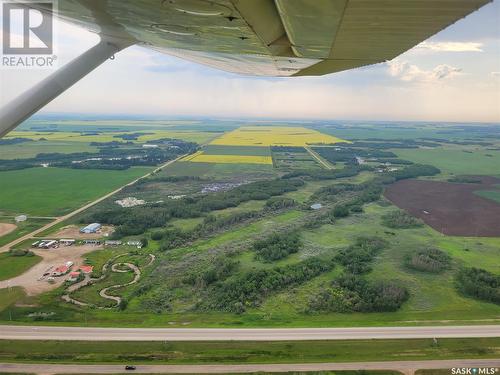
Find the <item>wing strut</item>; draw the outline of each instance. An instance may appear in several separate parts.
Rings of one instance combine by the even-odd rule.
[[[59,69],[27,91],[20,95],[0,109],[0,138],[9,132],[34,113],[47,104],[116,53],[132,44],[130,40],[112,39],[106,37],[102,37],[99,43],[81,55]]]

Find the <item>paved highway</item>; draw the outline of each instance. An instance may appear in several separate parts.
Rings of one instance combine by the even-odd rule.
[[[234,365],[139,365],[133,373],[171,373],[208,374],[266,372],[325,371],[354,370],[391,370],[400,371],[407,375],[412,375],[418,369],[450,369],[454,367],[467,368],[486,368],[494,370],[500,368],[500,360],[491,359],[481,360],[467,360],[460,359],[456,360],[412,361],[370,362],[346,363],[324,363],[302,364],[256,364]],[[76,364],[72,365],[46,364],[16,364],[0,363],[0,372],[21,373],[52,374],[62,373],[67,374],[101,374],[124,373],[124,365],[86,365]],[[489,371],[488,374],[500,373],[496,372]]]
[[[242,341],[331,340],[362,339],[401,339],[424,338],[463,338],[486,337],[500,337],[500,325],[462,326],[381,327],[327,328],[257,329],[205,328],[111,328],[77,327],[31,326],[6,326],[0,326],[0,339],[31,340],[71,340],[94,341],[225,341],[229,340]]]

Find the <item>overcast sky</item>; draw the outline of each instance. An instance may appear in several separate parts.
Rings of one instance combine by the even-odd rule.
[[[390,62],[320,77],[286,78],[244,77],[219,71],[138,47],[132,47],[119,53],[114,61],[108,61],[44,108],[44,112],[165,115],[165,117],[182,115],[224,117],[312,118],[325,119],[459,121],[500,122],[500,0],[495,1]],[[97,37],[89,32],[58,21],[58,63],[63,64],[97,43]],[[0,97],[3,104],[47,75],[50,71],[2,70],[0,74],[1,91]]]

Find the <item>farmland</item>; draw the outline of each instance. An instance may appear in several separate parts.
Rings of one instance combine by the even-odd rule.
[[[151,168],[135,167],[125,171],[87,170],[81,170],[57,168],[37,168],[14,171],[8,171],[0,172],[0,211],[13,214],[22,213],[37,216],[61,216],[108,192],[126,183],[147,173]]]
[[[346,141],[341,139],[309,129],[301,127],[277,127],[255,126],[245,126],[225,134],[210,143],[213,145],[248,146],[304,146],[308,144],[332,144]]]
[[[500,313],[499,304],[464,294],[457,286],[457,275],[465,268],[478,267],[493,279],[500,274],[498,263],[500,236],[494,230],[495,220],[480,221],[500,207],[495,201],[498,182],[463,175],[468,174],[499,175],[493,163],[499,144],[488,130],[484,139],[481,132],[447,125],[394,127],[313,125],[309,128],[289,126],[256,126],[206,123],[210,131],[200,135],[201,123],[168,125],[168,130],[158,129],[159,123],[130,122],[128,132],[81,136],[118,140],[113,135],[137,137],[126,148],[163,134],[190,133],[191,139],[205,140],[196,151],[60,225],[100,222],[114,228],[113,240],[141,240],[147,245],[120,259],[138,267],[142,273],[137,283],[118,288],[111,293],[126,301],[118,305],[99,296],[102,288],[130,282],[134,277],[130,270],[123,273],[101,271],[104,264],[132,250],[125,245],[87,253],[85,262],[95,266],[93,278],[103,277],[69,295],[90,305],[76,306],[60,299],[67,285],[30,298],[30,307],[20,295],[21,304],[0,312],[0,318],[33,324],[33,314],[51,312],[44,321],[73,324],[84,320],[93,325],[200,327],[304,327],[437,324],[472,324],[482,321],[496,322]],[[118,185],[146,172],[133,167],[119,171],[87,169],[35,168],[1,173],[10,178],[0,180],[0,208],[9,215],[18,212],[58,215],[93,198]],[[400,198],[409,190],[416,199],[423,193],[434,211],[456,210],[461,226],[471,229],[479,222],[485,232],[441,233],[416,218],[423,217],[389,196],[393,188]],[[440,254],[450,262],[435,274],[409,267],[409,260],[424,254]],[[120,207],[114,201],[130,197],[145,201],[140,206]],[[454,135],[448,139],[439,138],[443,131]],[[145,266],[150,253],[155,259],[151,265]],[[66,123],[60,137],[70,133]],[[18,199],[14,192],[22,192],[24,199]],[[29,197],[36,190],[39,200]],[[444,190],[432,189],[428,186],[442,186]],[[454,202],[449,199],[460,189]],[[48,178],[53,184],[38,182]],[[321,159],[313,158],[309,148]]]

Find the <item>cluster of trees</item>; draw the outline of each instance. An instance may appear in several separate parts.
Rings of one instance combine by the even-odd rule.
[[[135,132],[137,133],[120,134],[114,135],[113,138],[119,138],[125,140],[131,141],[136,140],[141,136],[146,135],[151,135],[155,133],[145,132]]]
[[[341,169],[326,170],[324,169],[315,169],[295,170],[286,174],[285,174],[280,178],[285,179],[290,179],[299,177],[303,177],[315,180],[319,180],[338,179],[342,178],[353,177],[357,175],[362,171],[369,170],[373,170],[373,168],[368,166],[360,166],[348,165]]]
[[[296,146],[272,146],[271,149],[272,152],[279,152],[298,153],[303,153],[307,152],[304,147]]]
[[[396,311],[410,297],[405,287],[399,286],[396,282],[386,281],[370,282],[358,275],[350,274],[344,274],[333,281],[329,287],[323,287],[319,293],[310,299],[308,308],[309,312],[389,312]]]
[[[255,241],[252,246],[256,254],[256,258],[266,262],[270,262],[285,258],[289,255],[298,252],[302,246],[302,242],[300,236],[297,232],[285,232],[281,233],[274,233],[267,238]]]
[[[453,177],[452,177],[447,180],[448,182],[457,183],[478,183],[478,184],[482,182],[482,179],[478,177],[470,176],[455,176]]]
[[[389,140],[375,138],[371,138],[361,141],[356,141],[348,145],[351,147],[357,148],[357,147],[377,149],[393,149],[397,148],[404,149],[412,149],[420,147],[418,146],[429,147],[437,147],[440,145],[430,138],[431,141],[425,140],[403,139],[396,139],[388,141]]]
[[[467,296],[494,303],[500,304],[500,276],[491,273],[483,269],[473,268],[464,268],[456,275],[456,283],[460,292]]]
[[[390,176],[394,178],[395,181],[406,179],[415,178],[422,176],[433,176],[439,174],[441,171],[437,168],[433,166],[429,165],[418,164],[414,164],[406,167],[400,170],[394,171],[389,173]]]
[[[451,263],[451,257],[446,253],[438,249],[434,248],[425,248],[408,255],[405,260],[406,266],[412,269],[424,272],[435,273],[439,273],[449,268]]]
[[[60,167],[78,169],[96,169],[119,170],[127,169],[133,166],[153,166],[175,158],[186,153],[191,153],[197,150],[198,144],[191,142],[177,141],[175,147],[141,148],[134,148],[129,146],[121,148],[114,144],[108,147],[103,147],[96,153],[84,152],[64,154],[66,153],[41,153],[32,158],[5,160],[0,160],[0,170],[16,170],[37,167],[43,164],[47,164],[53,167]]]
[[[266,201],[265,208],[266,210],[270,210],[273,211],[278,210],[295,207],[296,206],[296,202],[294,199],[285,197],[272,197]]]
[[[410,215],[406,212],[401,210],[392,211],[382,216],[382,224],[390,228],[397,229],[406,229],[418,227],[423,225],[422,221]]]
[[[203,288],[211,285],[217,282],[223,281],[233,274],[239,267],[240,263],[226,256],[217,256],[210,265],[200,273],[192,273],[182,279],[185,284],[194,286],[198,288]]]
[[[216,283],[208,290],[206,299],[199,304],[198,308],[208,310],[214,310],[238,313],[243,313],[247,308],[257,306],[270,294],[284,289],[288,287],[301,284],[327,271],[331,270],[334,266],[333,261],[317,257],[305,259],[298,263],[281,267],[277,267],[253,271],[232,277],[223,282]]]
[[[362,274],[371,271],[371,263],[375,256],[383,250],[387,246],[387,242],[382,238],[374,236],[367,237],[358,237],[353,245],[343,249],[336,255],[335,260],[342,264],[347,272],[354,274]]]
[[[163,227],[172,218],[191,218],[203,216],[212,211],[238,206],[240,204],[252,200],[266,200],[274,196],[282,195],[287,192],[296,190],[305,183],[300,179],[285,180],[276,179],[255,182],[240,186],[226,192],[219,192],[187,197],[177,200],[171,200],[164,202],[126,208],[114,208],[98,211],[84,218],[82,222],[99,222],[117,226],[114,236],[119,239],[124,236],[141,234],[151,228]],[[173,237],[179,237],[178,233]],[[169,233],[174,231],[169,229]]]
[[[337,147],[314,147],[314,151],[316,151],[319,155],[327,160],[332,163],[341,162],[349,164],[354,165],[358,164],[356,158],[356,157],[369,158],[397,158],[397,155],[390,151],[382,151],[378,149],[365,149],[349,147],[344,147],[341,146]]]
[[[28,142],[32,142],[33,140],[29,138],[16,137],[14,138],[0,139],[0,145],[13,145]]]

